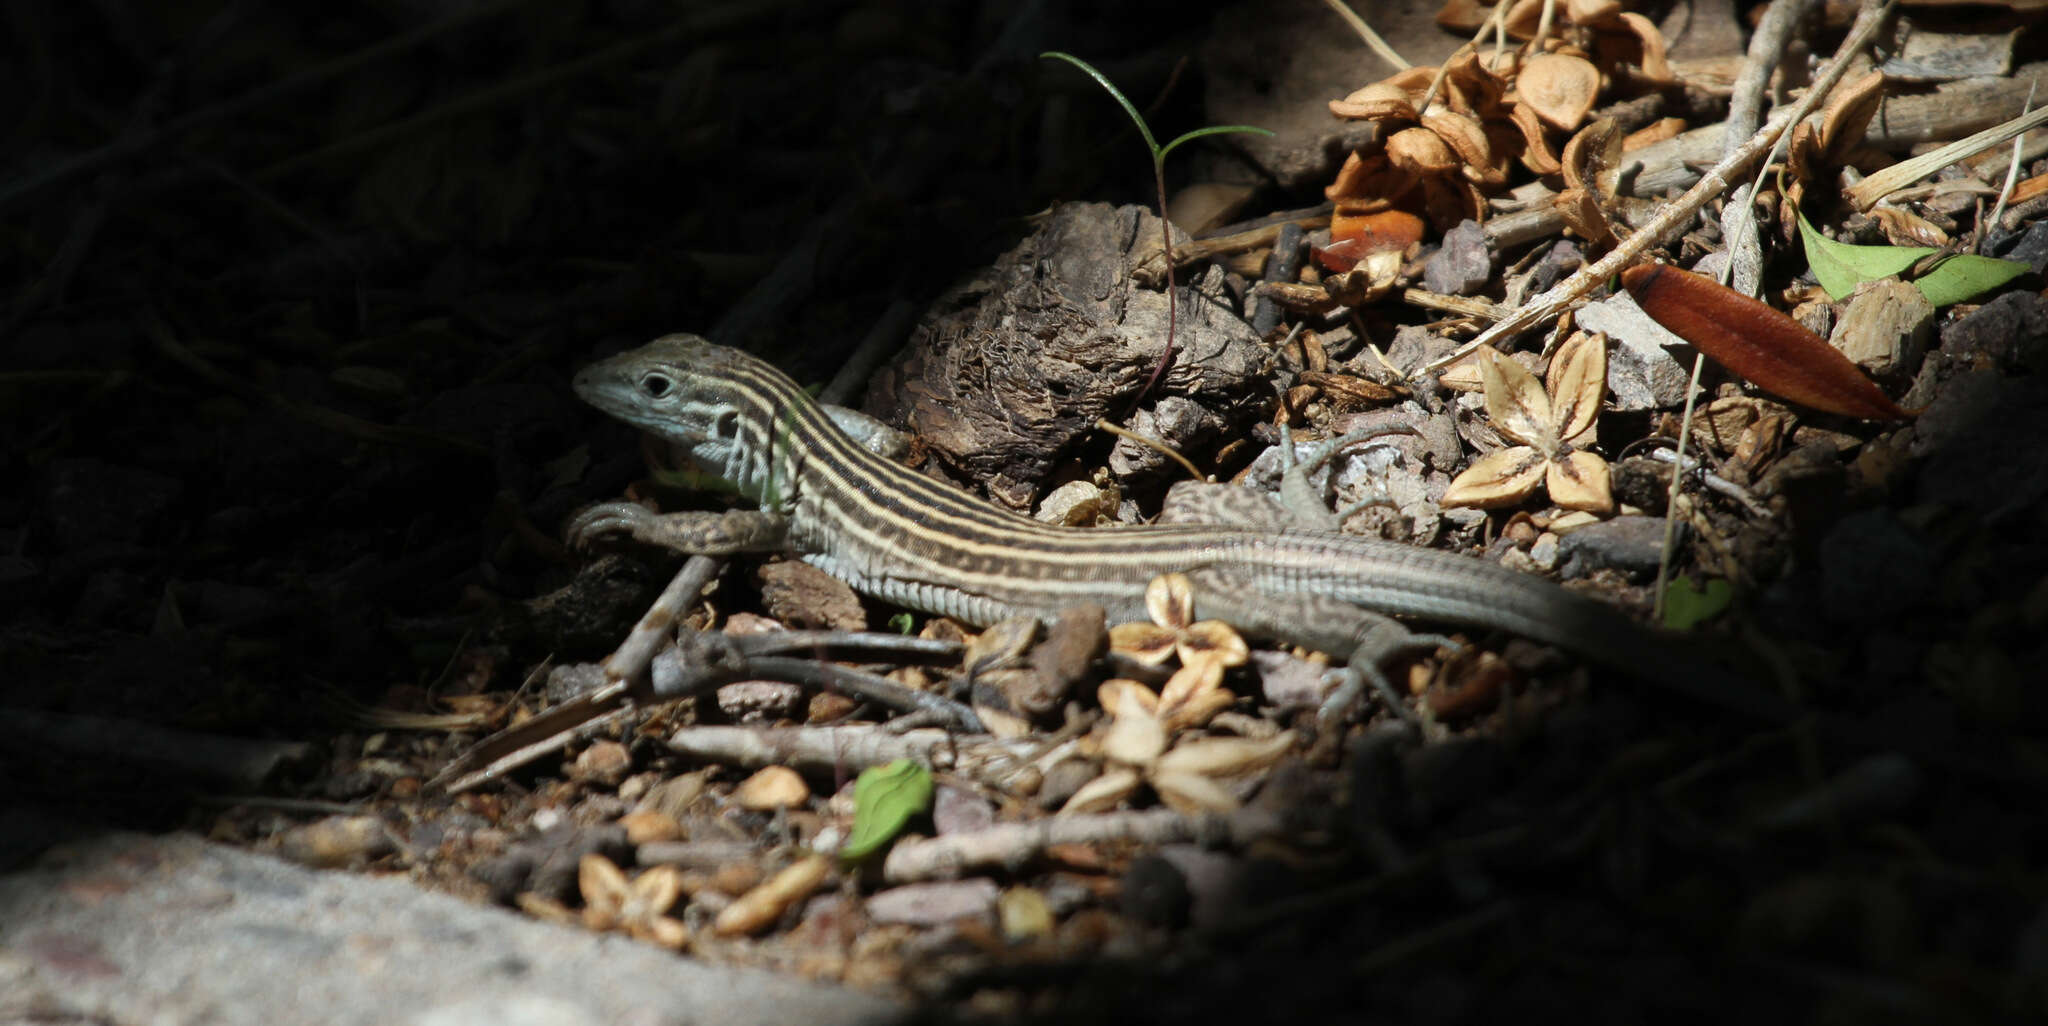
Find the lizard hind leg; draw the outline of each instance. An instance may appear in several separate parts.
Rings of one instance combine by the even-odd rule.
[[[1265,592],[1233,580],[1229,573],[1210,569],[1189,575],[1195,587],[1194,613],[1200,619],[1219,619],[1250,635],[1348,657],[1335,690],[1325,698],[1316,715],[1319,735],[1337,737],[1350,711],[1370,686],[1396,714],[1414,723],[1418,716],[1381,667],[1398,657],[1415,651],[1462,647],[1458,641],[1442,634],[1415,632],[1392,617],[1325,595]]]

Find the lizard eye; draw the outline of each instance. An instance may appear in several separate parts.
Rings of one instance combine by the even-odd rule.
[[[648,374],[641,379],[640,385],[647,398],[660,399],[671,393],[674,383],[667,377],[660,374]]]

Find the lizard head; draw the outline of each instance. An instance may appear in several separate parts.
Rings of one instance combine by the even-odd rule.
[[[749,492],[747,482],[763,479],[779,418],[788,418],[791,405],[809,401],[802,390],[776,369],[752,356],[690,334],[673,334],[588,366],[576,375],[573,386],[579,397],[613,417],[686,448],[699,466]]]

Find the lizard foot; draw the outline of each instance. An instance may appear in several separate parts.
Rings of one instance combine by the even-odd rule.
[[[572,545],[583,547],[603,534],[628,533],[637,541],[691,555],[729,555],[738,553],[776,551],[787,547],[788,518],[777,514],[748,510],[656,514],[631,502],[613,502],[596,505],[573,518],[567,532]]]
[[[1370,687],[1395,714],[1411,724],[1420,725],[1420,720],[1404,696],[1381,668],[1384,663],[1399,655],[1414,651],[1444,649],[1454,652],[1464,647],[1460,641],[1443,634],[1409,632],[1388,620],[1361,640],[1344,667],[1330,672],[1338,676],[1340,682],[1318,709],[1316,717],[1318,735],[1327,739],[1340,736],[1349,713]]]
[[[570,522],[566,531],[567,542],[573,547],[580,549],[587,548],[602,536],[613,534],[637,535],[644,524],[656,518],[656,514],[632,502],[615,501],[599,504],[577,514]]]

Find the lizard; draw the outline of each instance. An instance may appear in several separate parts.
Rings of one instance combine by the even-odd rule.
[[[729,485],[754,508],[657,514],[633,502],[599,503],[572,519],[568,534],[577,545],[611,533],[688,554],[791,553],[864,593],[893,604],[983,627],[1017,615],[1050,620],[1063,609],[1089,602],[1103,607],[1112,623],[1144,619],[1147,583],[1164,574],[1185,573],[1193,586],[1195,617],[1222,621],[1249,635],[1347,658],[1339,685],[1317,711],[1317,731],[1336,731],[1369,685],[1399,703],[1381,666],[1402,652],[1456,644],[1444,635],[1412,632],[1404,620],[1504,631],[1562,648],[1707,704],[1778,722],[1794,717],[1788,702],[1704,661],[1676,636],[1638,624],[1615,608],[1543,578],[1459,554],[1327,530],[1286,527],[1265,495],[1229,486],[1209,486],[1222,497],[1192,506],[1195,520],[1100,528],[1057,527],[1002,509],[869,450],[844,429],[852,418],[821,406],[782,371],[754,356],[686,334],[672,334],[584,368],[572,383],[579,397],[620,420],[682,447],[700,468]]]

